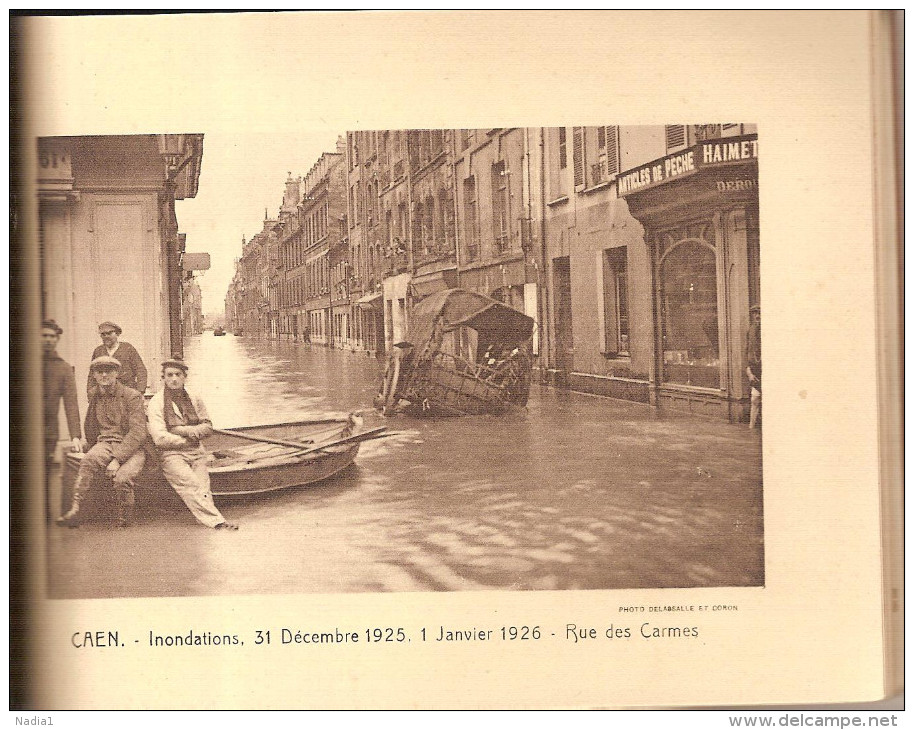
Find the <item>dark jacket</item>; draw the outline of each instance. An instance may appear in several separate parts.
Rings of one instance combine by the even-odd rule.
[[[118,381],[127,387],[137,391],[143,393],[147,387],[148,375],[147,370],[138,352],[129,342],[119,342],[118,348],[112,356],[121,363]],[[95,348],[92,354],[92,360],[109,353],[103,344]],[[88,377],[87,391],[91,392],[95,385],[91,370]]]
[[[761,352],[761,337],[760,324],[755,322],[750,325],[747,336],[746,351],[746,362],[755,377],[761,380],[762,373]]]
[[[141,448],[146,440],[147,430],[143,398],[139,393],[116,382],[113,387],[120,418],[120,432],[123,436],[123,441],[113,444],[113,456],[122,464]],[[96,387],[91,390],[85,424],[85,434],[90,447],[97,442],[100,430],[96,414],[96,408],[100,390]]]
[[[63,360],[56,352],[43,354],[43,408],[45,427],[45,439],[48,444],[59,440],[59,421],[58,417],[61,398],[63,400],[70,438],[81,438],[80,420],[73,367]]]

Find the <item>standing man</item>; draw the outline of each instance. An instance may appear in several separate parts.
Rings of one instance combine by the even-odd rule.
[[[50,473],[59,438],[59,422],[58,417],[61,399],[63,401],[68,427],[69,436],[72,441],[72,449],[77,452],[82,451],[80,419],[73,367],[62,359],[56,352],[56,347],[63,331],[53,319],[42,321],[43,375],[43,409],[45,432],[46,458],[45,487],[46,511],[50,517],[51,505]],[[60,508],[57,504],[53,509],[55,516]]]
[[[142,396],[135,390],[128,388],[118,381],[120,362],[112,357],[103,355],[94,359],[90,366],[90,374],[96,385],[90,389],[89,403],[85,423],[86,445],[88,451],[82,460],[75,482],[72,506],[68,513],[57,520],[58,525],[78,528],[80,521],[80,507],[95,478],[103,474],[111,479],[118,498],[118,527],[128,527],[132,518],[134,505],[134,481],[145,464],[144,442],[146,437],[146,424]]]
[[[761,416],[762,408],[762,392],[761,334],[760,330],[761,324],[760,306],[755,305],[750,308],[750,325],[747,336],[746,355],[747,366],[746,371],[751,388],[750,415],[749,427],[754,429]]]
[[[212,423],[201,398],[185,390],[188,368],[182,359],[175,358],[162,362],[162,376],[165,387],[153,396],[148,406],[148,429],[156,446],[160,450],[162,471],[166,479],[200,524],[218,529],[237,530],[238,526],[227,522],[214,503],[211,492],[208,465],[209,454],[200,441],[213,433]]]
[[[121,367],[118,376],[118,381],[127,387],[143,394],[146,390],[148,378],[147,370],[137,350],[129,342],[119,342],[118,338],[122,332],[121,328],[113,322],[105,321],[97,327],[103,343],[94,349],[92,356],[92,360],[105,355],[113,357],[119,361]],[[90,371],[87,388],[91,390],[94,384],[93,377]]]

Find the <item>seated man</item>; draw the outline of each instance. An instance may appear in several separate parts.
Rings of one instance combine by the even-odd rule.
[[[80,521],[80,507],[95,478],[103,473],[111,479],[118,498],[118,526],[127,528],[132,518],[134,499],[133,483],[145,464],[145,453],[142,447],[146,438],[146,422],[141,394],[117,381],[120,364],[115,358],[105,355],[93,359],[89,370],[97,386],[91,389],[84,429],[88,451],[82,460],[75,483],[71,510],[57,520],[58,525],[78,528]]]
[[[227,522],[213,502],[208,469],[208,453],[201,444],[201,440],[213,433],[212,425],[203,402],[199,397],[189,394],[184,387],[187,377],[188,366],[181,359],[172,359],[162,362],[162,377],[166,386],[153,396],[148,406],[148,428],[156,447],[160,450],[162,471],[166,479],[198,521],[204,525],[218,529],[237,530],[237,526]]]

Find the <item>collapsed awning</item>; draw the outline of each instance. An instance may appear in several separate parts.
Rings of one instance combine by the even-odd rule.
[[[418,298],[423,298],[436,293],[453,288],[456,284],[456,269],[452,268],[445,269],[415,276],[410,280],[410,289],[413,297]]]
[[[377,309],[380,301],[383,295],[382,292],[373,292],[363,296],[356,301],[357,306],[362,309]]]

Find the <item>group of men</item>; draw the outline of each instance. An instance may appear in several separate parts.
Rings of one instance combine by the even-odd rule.
[[[147,387],[148,373],[140,355],[131,344],[117,340],[123,331],[114,322],[102,322],[98,328],[102,343],[92,354],[87,385],[88,405],[84,426],[81,432],[73,368],[57,354],[56,348],[63,331],[54,320],[45,320],[42,325],[44,418],[45,423],[46,465],[49,473],[59,438],[58,416],[61,400],[64,404],[72,451],[84,452],[73,487],[71,509],[55,521],[61,526],[79,527],[86,496],[96,483],[111,484],[117,499],[117,524],[127,528],[134,519],[134,483],[150,456],[158,460],[163,475],[197,520],[204,525],[218,529],[237,530],[237,525],[227,522],[213,502],[208,471],[208,454],[201,442],[214,431],[203,400],[184,389],[189,367],[178,357],[162,362],[163,389],[156,393],[145,408],[143,395]]]

